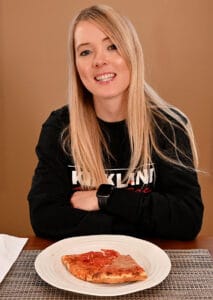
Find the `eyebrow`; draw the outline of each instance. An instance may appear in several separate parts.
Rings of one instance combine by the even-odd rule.
[[[91,44],[92,43],[87,42],[86,43],[82,43],[77,46],[76,49],[78,51],[80,47],[85,46],[87,46]],[[110,38],[108,37],[106,37],[102,39],[102,42],[104,42],[108,40],[110,40]]]

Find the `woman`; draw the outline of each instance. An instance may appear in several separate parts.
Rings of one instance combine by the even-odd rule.
[[[193,135],[189,121],[180,111],[163,101],[144,81],[144,66],[141,46],[135,30],[129,21],[107,6],[97,5],[81,11],[74,19],[70,30],[69,51],[70,58],[69,105],[53,112],[43,126],[36,150],[39,160],[33,179],[29,199],[31,222],[35,233],[40,236],[57,239],[71,236],[91,234],[124,234],[139,237],[157,237],[171,239],[194,239],[199,232],[202,224],[203,207],[197,175],[197,158]]]

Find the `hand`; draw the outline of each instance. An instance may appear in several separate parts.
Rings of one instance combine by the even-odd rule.
[[[96,190],[92,190],[90,191],[78,191],[73,194],[70,200],[71,205],[75,208],[88,211],[92,211],[99,210],[98,201],[98,200],[96,196]]]

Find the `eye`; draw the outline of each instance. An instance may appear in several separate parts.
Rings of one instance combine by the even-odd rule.
[[[86,56],[90,54],[92,52],[89,50],[85,50],[81,52],[80,51],[80,56]]]
[[[107,49],[110,50],[117,50],[117,48],[115,44],[112,44],[108,46]]]

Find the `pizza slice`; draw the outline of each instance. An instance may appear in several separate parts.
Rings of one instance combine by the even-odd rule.
[[[95,283],[120,283],[138,281],[144,280],[148,277],[144,269],[136,263],[136,261],[129,255],[123,255],[118,252],[114,250],[108,249],[103,249],[100,251],[91,251],[86,253],[78,254],[66,255],[62,256],[62,262],[70,273],[76,277],[83,280]]]

